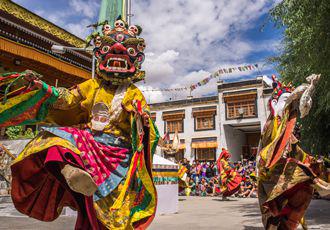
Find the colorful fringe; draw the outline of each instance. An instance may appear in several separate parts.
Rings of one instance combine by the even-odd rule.
[[[48,111],[48,106],[56,101],[58,97],[58,93],[55,88],[43,83],[41,90],[33,91],[29,91],[24,88],[25,92],[21,89],[15,91],[14,90],[15,94],[19,92],[23,93],[11,98],[6,101],[8,92],[10,85],[6,88],[3,99],[4,104],[0,107],[0,127],[4,127],[16,125],[21,125],[34,124],[38,122],[43,121],[47,115]],[[10,80],[15,81],[23,75],[15,74],[5,78],[3,76],[0,80],[1,84],[2,84],[9,79]]]
[[[177,168],[176,170],[175,168],[172,169],[153,169],[153,173],[152,171],[153,176],[153,180],[156,185],[167,184],[178,184],[178,178],[179,180]]]

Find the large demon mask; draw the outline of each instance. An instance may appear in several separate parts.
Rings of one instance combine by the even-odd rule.
[[[294,88],[290,82],[288,85],[282,83],[273,75],[273,88],[274,90],[272,96],[269,101],[270,110],[273,116],[277,116],[282,117],[287,106],[293,103],[299,104],[300,117],[302,118],[306,116],[309,112],[312,106],[312,94],[314,93],[315,87],[321,76],[313,74],[306,78],[307,83],[304,83],[296,88]]]
[[[95,36],[94,41],[95,48],[94,49],[94,54],[97,59],[96,68],[97,75],[115,85],[139,81],[144,79],[144,71],[140,70],[145,57],[143,52],[145,48],[145,42],[143,38],[138,37],[142,31],[141,27],[133,25],[128,27],[126,23],[120,19],[114,22],[113,27],[107,23],[103,25],[102,31],[102,35]]]

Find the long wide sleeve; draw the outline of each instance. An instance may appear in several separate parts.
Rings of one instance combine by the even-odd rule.
[[[56,101],[50,106],[49,113],[45,121],[48,123],[52,123],[63,126],[68,126],[73,125],[84,124],[88,123],[90,116],[91,105],[92,105],[95,94],[99,86],[96,80],[90,79],[76,86],[71,89],[61,88],[57,88],[58,94],[59,95]]]
[[[50,86],[43,82],[40,90],[31,91],[12,97],[6,101],[6,103],[0,105],[0,127],[4,127],[16,125],[28,125],[40,123],[49,123],[59,125],[67,125],[67,126],[87,123],[89,119],[91,106],[95,93],[99,86],[97,80],[91,79],[78,85],[71,89],[57,88]]]
[[[30,91],[26,93],[15,96],[9,99],[4,103],[0,104],[0,127],[3,127],[17,125],[22,125],[35,124],[40,122],[44,120],[47,115],[48,111],[49,105],[53,104],[58,98],[58,93],[55,87],[52,87],[43,82],[41,90]]]

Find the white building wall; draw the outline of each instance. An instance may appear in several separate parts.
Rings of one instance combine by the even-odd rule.
[[[246,144],[246,134],[243,132],[233,128],[229,125],[243,125],[260,124],[261,131],[269,115],[268,102],[270,95],[265,95],[263,92],[264,88],[261,83],[260,86],[254,87],[242,87],[245,89],[230,89],[218,92],[218,104],[212,103],[205,103],[205,105],[195,105],[193,104],[175,107],[169,106],[168,108],[159,110],[153,110],[156,114],[156,124],[161,135],[164,136],[164,122],[162,119],[162,113],[166,111],[185,110],[184,128],[184,132],[179,134],[179,139],[185,139],[185,157],[190,160],[194,160],[194,153],[191,147],[191,142],[193,138],[217,137],[218,146],[216,156],[218,158],[223,147],[229,150],[232,155],[232,160],[236,161],[241,159],[242,146]],[[223,92],[229,92],[250,90],[253,89],[257,91],[257,110],[258,116],[255,118],[250,118],[230,120],[226,120],[226,115],[225,104],[223,98]],[[192,115],[192,108],[208,107],[209,106],[217,106],[217,113],[215,117],[215,130],[203,131],[194,131],[194,119]],[[157,154],[161,155],[161,149],[157,147]],[[173,139],[173,134],[171,134],[171,139]]]
[[[244,132],[237,130],[233,129],[230,125],[248,125],[260,123],[261,131],[265,123],[270,112],[268,108],[268,102],[270,95],[263,95],[263,88],[260,84],[260,87],[244,88],[244,92],[246,90],[253,90],[253,89],[257,91],[257,118],[247,118],[230,120],[226,120],[226,112],[225,107],[226,105],[223,99],[223,93],[234,92],[234,91],[239,92],[243,91],[243,90],[237,89],[233,90],[229,89],[230,90],[219,91],[218,95],[219,97],[219,105],[218,109],[220,110],[219,114],[220,146],[220,151],[222,147],[223,147],[229,150],[232,155],[232,160],[235,161],[241,160],[242,146],[246,144],[246,136]]]
[[[218,104],[213,103],[209,103],[204,105],[192,105],[184,106],[177,108],[171,108],[160,110],[152,110],[153,113],[156,113],[156,124],[158,128],[159,132],[162,137],[164,136],[164,122],[162,118],[163,112],[170,111],[180,110],[184,109],[185,111],[184,128],[184,132],[178,134],[180,139],[184,139],[186,148],[184,157],[191,161],[194,160],[194,153],[191,147],[191,143],[193,138],[217,137],[218,145],[220,138],[220,131],[218,107],[217,109],[217,113],[215,117],[215,130],[197,131],[194,130],[194,118],[192,114],[192,108],[199,108],[213,106],[218,106]],[[216,157],[218,158],[221,148],[217,147]],[[161,148],[157,147],[157,154],[161,155]],[[172,140],[174,134],[170,134],[170,139]]]
[[[234,129],[228,125],[224,125],[224,137],[226,144],[226,149],[228,149],[232,155],[231,158],[232,161],[238,161],[242,159],[241,155],[242,151],[242,146],[246,144],[246,136],[244,132],[237,130]]]
[[[218,109],[219,113],[219,121],[220,139],[220,149],[223,148],[229,149],[228,148],[225,134],[224,123],[226,120],[226,115],[225,104],[223,98],[223,93],[221,92],[219,92],[219,105]]]
[[[267,114],[267,104],[269,97],[265,97],[265,95],[263,93],[263,88],[261,87],[257,89],[257,99],[258,115],[258,119],[260,122],[261,126],[261,130],[263,128],[269,114],[268,112]]]

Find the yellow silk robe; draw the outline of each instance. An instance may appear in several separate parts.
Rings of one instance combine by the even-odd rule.
[[[152,219],[154,215],[156,207],[156,191],[149,171],[152,164],[152,155],[158,142],[158,131],[150,117],[148,120],[149,125],[148,146],[145,150],[147,155],[151,156],[149,159],[145,159],[138,150],[132,153],[132,160],[128,171],[128,175],[111,194],[93,203],[99,220],[109,229],[134,229],[134,223],[139,221],[144,218]],[[92,117],[91,112],[93,105],[99,102],[103,102],[110,108],[111,108],[117,88],[113,86],[109,86],[106,82],[100,79],[90,79],[70,90],[58,88],[59,97],[49,110],[45,122],[63,126],[76,126],[86,124],[88,125]],[[137,87],[132,84],[122,89],[122,97],[119,101],[119,104],[111,109],[110,113],[118,113],[115,119],[110,120],[109,124],[105,128],[103,132],[116,136],[127,142],[136,141],[131,145],[139,147],[139,137],[134,136],[132,132],[136,129],[136,113],[134,105],[136,101],[140,101],[144,112],[149,113],[149,109],[143,95]],[[28,156],[42,151],[52,146],[57,145],[62,146],[71,150],[77,154],[81,152],[70,142],[59,137],[46,132],[32,140],[15,161],[14,163],[21,161]],[[137,192],[132,189],[131,182],[133,177],[137,180],[141,180],[143,184],[143,188],[149,196],[148,202],[135,208],[134,203],[138,196]],[[141,165],[135,169],[136,164]]]

